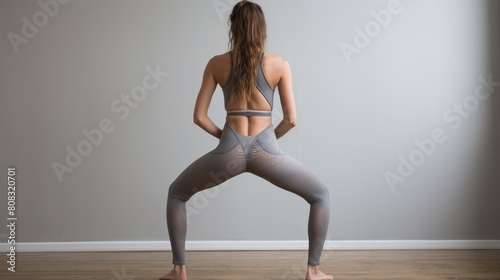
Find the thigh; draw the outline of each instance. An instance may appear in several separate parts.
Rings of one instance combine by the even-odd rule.
[[[298,195],[305,199],[307,202],[312,203],[319,199],[323,199],[325,195],[328,195],[328,190],[324,183],[320,179],[301,163],[289,155],[275,155],[269,154],[264,157],[262,155],[257,163],[252,165],[251,172],[258,176],[283,189],[289,191]]]
[[[245,166],[244,156],[239,146],[223,153],[217,152],[217,149],[202,156],[187,167],[174,181],[171,185],[169,191],[169,195],[172,195],[176,198],[187,201],[191,196],[200,191],[216,186],[237,175],[243,173]]]
[[[260,138],[257,146],[253,148],[252,155],[247,166],[248,171],[268,181],[281,188],[294,193],[302,197],[310,203],[323,198],[328,194],[328,190],[324,183],[312,172],[300,162],[291,156],[285,153],[280,150],[276,139],[268,135],[263,142]]]

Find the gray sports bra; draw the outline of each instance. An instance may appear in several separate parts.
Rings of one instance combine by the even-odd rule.
[[[260,66],[257,70],[257,77],[256,86],[259,91],[263,95],[270,105],[272,110],[273,106],[274,88],[271,87],[267,80],[263,71],[263,64],[265,52],[262,58],[262,62]],[[227,116],[271,116],[273,111],[253,110],[233,110],[231,111],[227,111]],[[226,108],[229,102],[231,94],[232,87],[233,71],[231,66],[231,68],[230,74],[223,91]],[[232,53],[230,53],[231,57],[231,64],[232,66]]]

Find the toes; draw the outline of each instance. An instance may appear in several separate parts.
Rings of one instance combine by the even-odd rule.
[[[175,279],[174,277],[173,279],[172,272],[169,273],[164,275],[159,278],[159,280],[168,280]]]

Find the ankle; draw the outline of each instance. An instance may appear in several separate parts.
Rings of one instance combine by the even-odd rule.
[[[307,271],[308,273],[312,273],[316,274],[320,271],[319,266],[320,265],[308,265]]]
[[[174,264],[174,266],[173,270],[177,273],[181,274],[186,272],[186,268],[185,265],[182,265]]]

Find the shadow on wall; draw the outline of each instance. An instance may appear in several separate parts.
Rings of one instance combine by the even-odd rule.
[[[500,131],[499,127],[500,121],[500,86],[496,85],[493,92],[485,105],[490,107],[486,110],[489,114],[485,120],[485,127],[483,135],[477,135],[481,140],[482,146],[477,148],[476,158],[466,159],[475,163],[473,174],[470,178],[473,182],[470,182],[471,189],[469,193],[472,195],[474,213],[470,217],[470,226],[469,233],[472,239],[500,239],[500,214],[498,201],[500,197],[500,149],[497,144],[500,143]],[[499,60],[498,49],[500,45],[500,21],[499,17],[500,9],[500,1],[489,1],[484,6],[485,10],[485,24],[487,28],[488,47],[484,54],[488,63],[486,66],[485,73],[492,73],[492,80],[498,84],[500,77],[498,70],[500,65]]]

